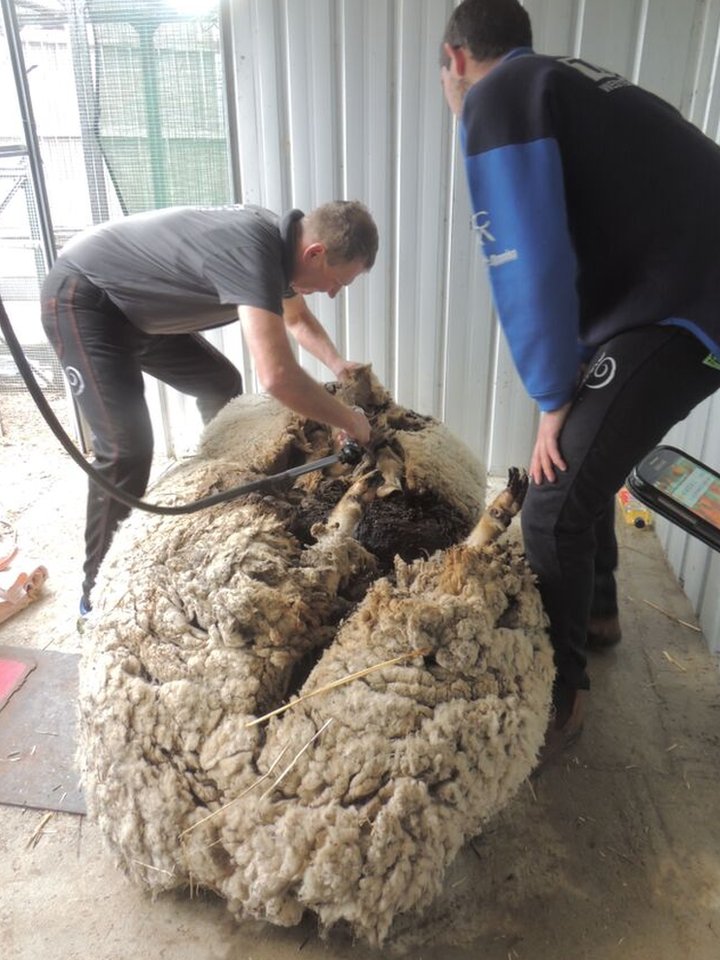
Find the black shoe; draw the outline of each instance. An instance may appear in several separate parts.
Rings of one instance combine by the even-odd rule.
[[[586,638],[587,649],[594,651],[608,649],[618,644],[622,637],[618,614],[614,614],[603,617],[591,617],[588,623]]]

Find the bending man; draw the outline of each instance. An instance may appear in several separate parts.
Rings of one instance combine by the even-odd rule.
[[[332,396],[297,364],[286,332],[341,379],[353,365],[342,358],[302,296],[321,291],[332,297],[374,264],[378,243],[377,226],[364,206],[354,201],[325,204],[306,216],[297,209],[281,218],[259,207],[173,208],[133,215],[89,230],[67,244],[48,275],[42,291],[42,317],[44,329],[59,358],[79,407],[91,430],[96,469],[120,489],[140,498],[146,490],[153,453],[151,422],[144,397],[143,372],[195,398],[204,423],[209,421],[229,400],[243,392],[239,370],[197,332],[232,322],[239,315],[245,340],[264,389],[282,403],[306,417],[335,426],[364,445],[371,433],[367,419]],[[130,510],[89,482],[81,614],[88,612],[96,575],[117,526]]]

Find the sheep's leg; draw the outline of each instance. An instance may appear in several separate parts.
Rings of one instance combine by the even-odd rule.
[[[372,481],[376,474],[374,471],[359,478],[352,485],[338,502],[324,523],[314,525],[311,531],[314,537],[318,538],[327,533],[337,532],[351,536],[361,518],[365,504],[374,499],[377,493],[377,485]]]
[[[404,463],[387,445],[377,450],[377,468],[383,477],[383,483],[377,490],[377,496],[382,499],[396,492],[402,492],[401,478],[404,471]]]
[[[512,467],[509,472],[507,487],[499,494],[485,510],[479,521],[464,543],[470,547],[479,549],[495,540],[506,530],[513,518],[519,511],[526,495],[528,484],[528,472]]]

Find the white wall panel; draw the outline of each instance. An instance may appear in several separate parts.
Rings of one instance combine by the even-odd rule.
[[[425,16],[418,17],[418,0],[407,0],[402,6],[402,61],[398,79],[401,139],[396,176],[398,187],[398,267],[396,293],[398,324],[397,361],[397,396],[400,401],[425,413],[439,414],[442,395],[444,325],[446,318],[443,308],[447,279],[444,270],[446,262],[446,224],[447,198],[451,181],[449,132],[451,128],[451,119],[440,88],[437,63],[439,41],[449,12],[448,5],[429,0],[423,3]],[[404,177],[410,168],[414,169],[415,190],[409,189]]]
[[[687,1],[679,4],[677,0],[646,0],[648,5],[643,34],[639,70],[634,79],[641,85],[663,97],[678,108],[686,106],[686,94],[693,78],[698,51],[692,46],[695,34],[698,3]]]
[[[720,139],[720,0],[708,0],[698,12],[697,23],[697,48],[696,69],[691,100],[687,110],[688,117],[716,141]]]
[[[542,53],[562,55],[577,55],[576,38],[578,33],[582,28],[582,22],[585,4],[576,0],[528,0],[524,5],[528,10],[532,20],[535,49]]]
[[[283,0],[253,0],[253,2],[230,3],[229,23],[231,32],[230,45],[235,58],[229,68],[234,70],[235,103],[229,106],[234,109],[238,129],[239,167],[243,202],[267,207],[274,210],[284,210],[290,206],[289,174],[290,166],[289,142],[286,133],[287,106],[285,100],[284,68],[280,55],[283,48],[281,33]],[[254,392],[258,387],[253,368],[241,337],[238,324],[224,332],[221,341],[223,351],[237,364],[243,375],[245,390]],[[272,109],[267,109],[265,104],[272,104]]]
[[[284,209],[289,201],[288,181],[290,165],[289,143],[286,134],[287,107],[284,98],[285,88],[281,58],[281,3],[277,0],[231,3],[236,99],[234,106],[239,128],[239,162],[244,203],[266,204],[270,209]],[[264,104],[273,104],[273,109],[266,109]]]
[[[391,92],[393,88],[392,57],[396,33],[393,6],[382,0],[367,0],[366,4],[351,0],[344,0],[339,5],[341,48],[341,73],[340,82],[344,107],[341,147],[343,151],[341,192],[344,197],[362,199],[373,213],[380,235],[380,246],[376,263],[370,274],[347,289],[338,346],[349,358],[361,361],[372,360],[375,372],[383,383],[391,384],[391,372],[394,368],[394,340],[391,323],[395,260],[391,244],[394,228],[393,186],[392,173],[395,148],[396,112]]]
[[[307,210],[319,204],[339,197],[341,176],[340,153],[341,112],[339,102],[337,48],[335,41],[337,4],[332,0],[306,0],[302,3],[288,3],[284,5],[285,21],[288,116],[288,135],[290,147],[290,174],[291,205]],[[314,295],[308,299],[314,312],[333,340],[337,343],[340,301],[335,302],[324,296]],[[300,359],[307,371],[317,379],[327,379],[328,371],[310,355],[300,350]]]
[[[464,171],[457,143],[453,138],[454,155],[450,202],[447,214],[447,255],[446,274],[448,278],[443,323],[445,332],[443,377],[444,393],[440,416],[448,426],[489,464],[491,459],[490,440],[499,329],[494,319],[489,279],[481,259],[478,241],[469,228],[471,214]]]
[[[529,460],[537,416],[522,389],[494,317],[488,282],[471,228],[467,190],[453,122],[441,96],[437,60],[439,41],[454,0],[230,0],[242,199],[282,211],[294,205],[306,209],[331,198],[359,198],[369,206],[380,228],[381,244],[376,267],[333,302],[320,295],[310,299],[312,307],[341,350],[352,359],[369,362],[401,403],[442,418],[496,473]],[[538,52],[577,55],[628,76],[667,99],[716,139],[720,125],[719,29],[720,0],[527,0]],[[671,562],[698,611],[708,636],[720,647],[720,562],[708,549],[663,523],[658,526]],[[671,435],[677,445],[703,460],[720,466],[720,410],[716,400],[697,411]],[[218,333],[224,350],[243,367],[249,388],[254,386],[236,326]],[[299,360],[316,378],[327,379],[327,371],[302,354]]]
[[[635,69],[638,29],[641,22],[643,7],[643,0],[625,0],[625,2],[590,3],[576,4],[583,9],[582,16],[577,19],[575,38],[576,49],[583,58],[590,62],[599,64],[629,78]]]

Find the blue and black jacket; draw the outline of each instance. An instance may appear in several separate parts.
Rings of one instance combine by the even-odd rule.
[[[463,107],[461,134],[476,228],[489,269],[497,309],[517,367],[526,388],[542,410],[554,410],[572,398],[580,361],[614,334],[650,323],[673,323],[689,328],[713,353],[720,354],[720,149],[667,103],[618,76],[575,59],[540,56],[527,48],[513,51],[468,91]]]

